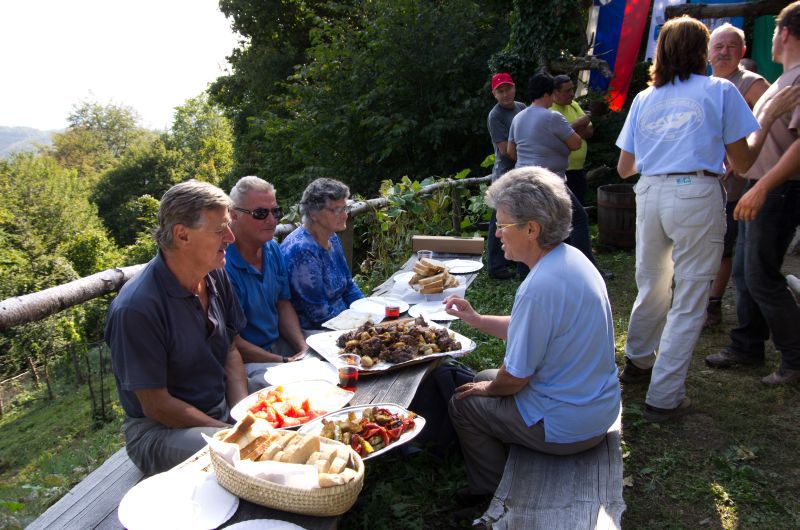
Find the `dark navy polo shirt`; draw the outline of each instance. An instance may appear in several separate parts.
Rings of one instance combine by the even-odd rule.
[[[106,322],[105,339],[111,350],[112,364],[122,407],[127,415],[136,418],[145,417],[134,390],[164,388],[174,397],[184,401],[207,413],[225,398],[225,364],[230,344],[245,324],[245,318],[228,277],[224,269],[213,270],[206,277],[209,304],[208,319],[213,326],[209,329],[200,299],[181,286],[166,265],[160,251],[140,273],[124,285],[110,306]]]

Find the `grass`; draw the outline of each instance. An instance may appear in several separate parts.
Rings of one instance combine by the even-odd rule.
[[[800,387],[766,388],[758,380],[778,366],[777,352],[768,348],[766,367],[714,371],[705,366],[702,358],[726,345],[728,328],[735,320],[731,291],[723,301],[723,325],[703,332],[695,350],[687,381],[688,392],[696,406],[694,413],[676,422],[658,425],[645,422],[641,416],[646,388],[623,388],[623,420],[624,494],[627,510],[623,517],[623,529],[776,529],[800,527],[800,467],[795,463],[800,450]],[[89,399],[85,391],[62,394],[54,404],[37,400],[22,411],[0,421],[0,528],[25,525],[122,445],[118,420],[98,431],[90,430]],[[469,522],[452,518],[454,492],[466,483],[463,464],[457,452],[438,459],[424,452],[407,458],[396,451],[368,463],[365,486],[358,504],[342,518],[340,527],[345,530],[368,528],[437,529],[464,528]],[[616,273],[609,285],[617,342],[617,361],[621,366],[628,316],[636,294],[633,257],[625,251],[598,255],[601,266]],[[468,293],[473,304],[480,312],[508,314],[518,282],[491,280],[482,272]],[[503,357],[504,342],[478,333],[456,321],[454,329],[473,338],[479,346],[464,361],[477,370],[497,366]],[[479,516],[483,507],[476,507],[474,516]]]

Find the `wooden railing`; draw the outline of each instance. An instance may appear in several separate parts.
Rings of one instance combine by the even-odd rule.
[[[68,308],[118,290],[145,265],[140,264],[127,267],[107,270],[61,285],[52,287],[42,291],[6,299],[0,302],[0,332],[15,326],[39,320]],[[449,188],[454,191],[458,188],[476,186],[490,180],[490,176],[456,180],[446,179],[427,186],[421,189],[417,194],[426,194],[444,188]],[[385,196],[364,201],[352,202],[349,206],[350,219],[362,214],[374,212],[387,206],[388,200]],[[352,246],[353,242],[352,223],[348,222],[348,229],[340,235],[349,263],[352,259]],[[460,205],[454,192],[453,209],[452,213],[454,232],[460,232],[461,216]],[[276,227],[276,237],[283,238],[296,228],[296,224],[281,224]]]

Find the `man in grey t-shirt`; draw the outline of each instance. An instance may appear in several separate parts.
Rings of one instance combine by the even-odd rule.
[[[506,73],[497,73],[492,78],[492,93],[497,102],[490,112],[487,118],[487,124],[494,150],[495,158],[492,175],[492,183],[508,171],[514,168],[515,161],[508,157],[508,133],[514,117],[520,112],[526,108],[525,104],[515,100],[516,93],[515,84],[510,74]],[[513,263],[505,259],[500,242],[496,236],[496,213],[493,209],[488,232],[488,271],[490,276],[497,279],[505,279],[510,278],[515,274],[508,269]]]

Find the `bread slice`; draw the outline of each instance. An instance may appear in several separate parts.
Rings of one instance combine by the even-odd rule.
[[[346,467],[342,472],[337,474],[323,473],[319,473],[319,483],[320,487],[327,487],[344,484],[356,478],[357,474],[355,470]]]
[[[252,413],[248,412],[246,416],[235,425],[223,439],[223,442],[231,443],[235,443],[241,447],[243,447],[250,443],[253,439],[247,439],[247,437],[250,432],[251,427],[255,422],[256,418]]]
[[[438,273],[431,276],[426,277],[419,280],[419,285],[423,286],[439,282],[443,284],[449,275],[449,273],[445,271]]]
[[[258,459],[271,442],[271,436],[267,435],[261,435],[246,446],[240,449],[240,458],[246,460],[252,460],[254,461]]]
[[[431,294],[442,293],[444,289],[444,283],[441,279],[436,282],[427,284],[422,286],[419,290],[419,294]]]
[[[302,435],[295,439],[293,443],[284,449],[284,456],[281,461],[300,464],[306,463],[310,455],[320,449],[320,444],[319,437],[314,435]]]
[[[323,445],[320,450],[320,457],[316,460],[315,464],[319,473],[327,473],[333,460],[337,457],[337,452],[335,447],[331,445]]]
[[[429,275],[438,273],[447,270],[446,265],[440,261],[430,258],[424,258],[418,262],[423,266],[429,271]]]
[[[445,288],[449,288],[458,287],[459,283],[458,279],[455,276],[449,275],[444,285]]]
[[[349,459],[345,459],[339,456],[336,456],[331,463],[328,469],[328,473],[334,474],[341,473],[346,467],[348,463]]]

